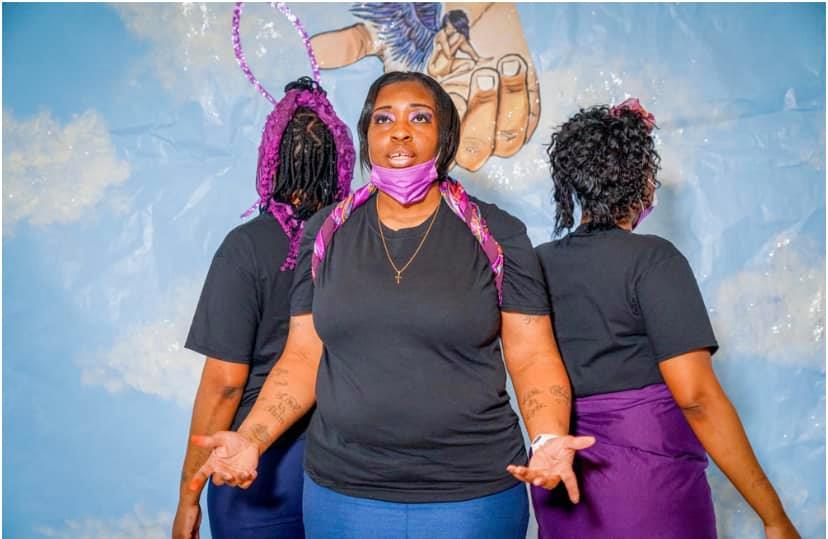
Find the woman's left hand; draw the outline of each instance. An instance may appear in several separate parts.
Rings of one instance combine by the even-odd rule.
[[[573,471],[572,466],[576,451],[591,447],[595,442],[595,438],[590,436],[561,436],[548,441],[534,452],[527,466],[510,465],[506,468],[513,476],[524,482],[551,490],[562,481],[566,488],[570,499],[574,504],[579,502],[579,491],[576,477]]]

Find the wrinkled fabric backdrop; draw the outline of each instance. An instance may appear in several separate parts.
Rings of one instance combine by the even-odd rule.
[[[191,406],[203,359],[182,346],[208,265],[221,240],[255,199],[254,178],[261,129],[272,106],[245,80],[233,57],[230,36],[231,4],[3,5],[3,530],[8,537],[149,538],[169,536]],[[669,238],[688,256],[700,284],[721,345],[714,367],[740,413],[759,458],[805,538],[825,535],[825,5],[518,5],[517,8],[541,90],[541,118],[533,138],[511,159],[492,157],[479,171],[454,170],[470,191],[522,218],[535,245],[550,239],[554,209],[543,147],[553,127],[581,107],[636,96],[658,117],[657,145],[664,162],[658,208],[640,230]],[[284,17],[266,4],[247,6],[241,29],[251,67],[275,95],[288,80],[310,72],[300,40]],[[370,57],[352,66],[322,73],[322,81],[340,115],[353,130],[368,85],[384,68]],[[761,523],[712,463],[709,471],[721,537],[761,537]],[[291,6],[311,34],[354,24],[348,4]]]

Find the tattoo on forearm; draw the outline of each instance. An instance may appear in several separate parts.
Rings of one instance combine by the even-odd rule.
[[[555,401],[562,404],[571,405],[571,395],[569,390],[563,386],[559,385],[554,385],[549,388],[549,392],[552,396]]]
[[[288,419],[286,415],[296,412],[299,412],[303,409],[296,399],[287,393],[279,393],[274,396],[276,402],[267,406],[266,411],[281,424],[287,423]]]
[[[541,317],[540,316],[524,315],[522,316],[521,317],[521,321],[524,325],[528,326],[533,324],[537,322]]]
[[[538,399],[543,393],[541,390],[534,388],[528,391],[521,400],[524,413],[524,420],[527,421],[531,420],[539,411],[545,408],[549,408],[547,404]]]
[[[260,424],[254,424],[251,429],[251,431],[256,440],[263,444],[270,444],[270,435],[268,429],[264,425]]]
[[[273,385],[280,386],[287,386],[288,382],[282,378],[287,376],[289,372],[285,369],[280,367],[273,367],[270,374],[268,378],[269,383]]]

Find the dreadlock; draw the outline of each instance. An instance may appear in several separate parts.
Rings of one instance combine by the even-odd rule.
[[[310,217],[321,208],[334,202],[337,194],[338,179],[336,146],[333,135],[316,113],[305,107],[299,107],[286,127],[280,143],[279,154],[279,164],[274,179],[273,199],[279,202],[290,204],[293,208],[295,217],[303,221]],[[318,85],[308,77],[303,77],[285,86],[285,92],[295,89],[319,90]]]

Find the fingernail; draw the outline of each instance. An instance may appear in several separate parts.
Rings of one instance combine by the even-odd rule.
[[[494,77],[490,76],[486,76],[480,75],[482,76],[477,77],[477,82],[478,88],[482,91],[486,91],[494,89],[496,82]]]
[[[516,60],[509,60],[501,63],[501,71],[503,75],[510,76],[514,76],[518,74],[520,70],[520,63]]]

